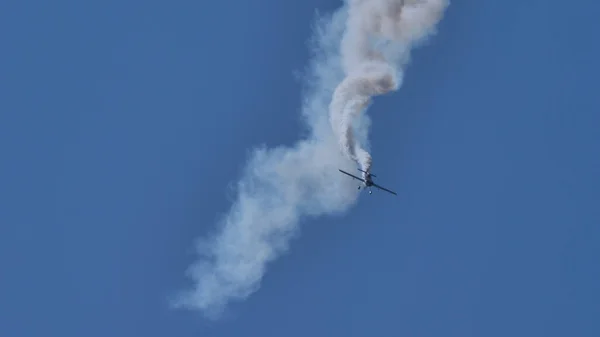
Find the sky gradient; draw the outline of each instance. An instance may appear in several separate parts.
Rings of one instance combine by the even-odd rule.
[[[376,98],[368,113],[373,120],[369,137],[374,171],[381,183],[399,193],[398,197],[376,192],[360,196],[358,204],[345,214],[301,220],[301,230],[286,254],[269,265],[260,290],[241,303],[233,304],[227,317],[215,322],[205,320],[199,312],[170,309],[168,298],[190,284],[184,272],[195,259],[194,241],[212,232],[220,218],[229,211],[235,196],[228,187],[238,181],[253,146],[293,145],[306,134],[300,112],[303,84],[297,75],[309,64],[309,41],[315,10],[330,12],[341,6],[341,1],[171,2],[20,2],[9,0],[0,5],[1,72],[0,91],[0,148],[4,165],[0,167],[0,330],[8,336],[112,337],[147,336],[355,336],[378,335],[423,336],[597,336],[600,332],[599,244],[600,207],[599,102],[595,88],[600,50],[594,43],[600,24],[594,16],[600,5],[590,0],[569,7],[556,0],[510,3],[489,0],[452,2],[433,40],[414,52],[399,92]]]

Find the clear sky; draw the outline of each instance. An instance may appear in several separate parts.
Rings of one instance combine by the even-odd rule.
[[[289,252],[269,265],[260,289],[244,301],[231,306],[229,315],[219,321],[206,321],[200,312],[171,309],[167,298],[190,284],[184,272],[195,259],[194,241],[210,232],[235,199],[227,187],[238,180],[252,146],[292,145],[305,133],[301,118],[302,84],[296,75],[310,62],[307,45],[316,9],[326,13],[339,7],[342,1],[178,1],[26,2],[10,0],[0,3],[0,155],[0,332],[9,337],[308,336],[600,336],[600,165],[599,100],[596,96],[600,51],[596,43],[600,5],[591,0],[565,5],[563,1],[453,1],[433,41],[415,51],[400,92],[377,98],[370,109],[373,170],[381,183],[400,193],[397,197],[374,191],[345,214],[301,220],[301,234],[292,241]]]

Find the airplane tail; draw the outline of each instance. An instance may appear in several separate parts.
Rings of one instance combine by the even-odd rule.
[[[369,172],[367,172],[361,169],[358,169],[359,171],[364,173],[369,174]],[[376,175],[371,173],[370,175],[373,177],[376,177]]]

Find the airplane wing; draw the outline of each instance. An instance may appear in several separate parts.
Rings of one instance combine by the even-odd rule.
[[[341,172],[354,178],[359,180],[363,182],[366,182],[363,179],[351,174],[340,169],[337,169]]]
[[[383,187],[376,184],[373,184],[373,186],[380,189],[395,195],[397,195],[396,193]]]

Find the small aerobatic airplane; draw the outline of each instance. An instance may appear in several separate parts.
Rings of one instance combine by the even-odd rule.
[[[358,180],[362,182],[364,187],[369,189],[369,194],[372,194],[371,186],[373,186],[380,189],[395,195],[397,195],[396,193],[383,187],[378,185],[373,182],[372,177],[376,177],[376,176],[372,174],[359,169],[358,170],[364,173],[363,176],[365,177],[364,179],[351,174],[340,169],[337,169],[341,172]],[[359,184],[358,189],[362,188]]]

